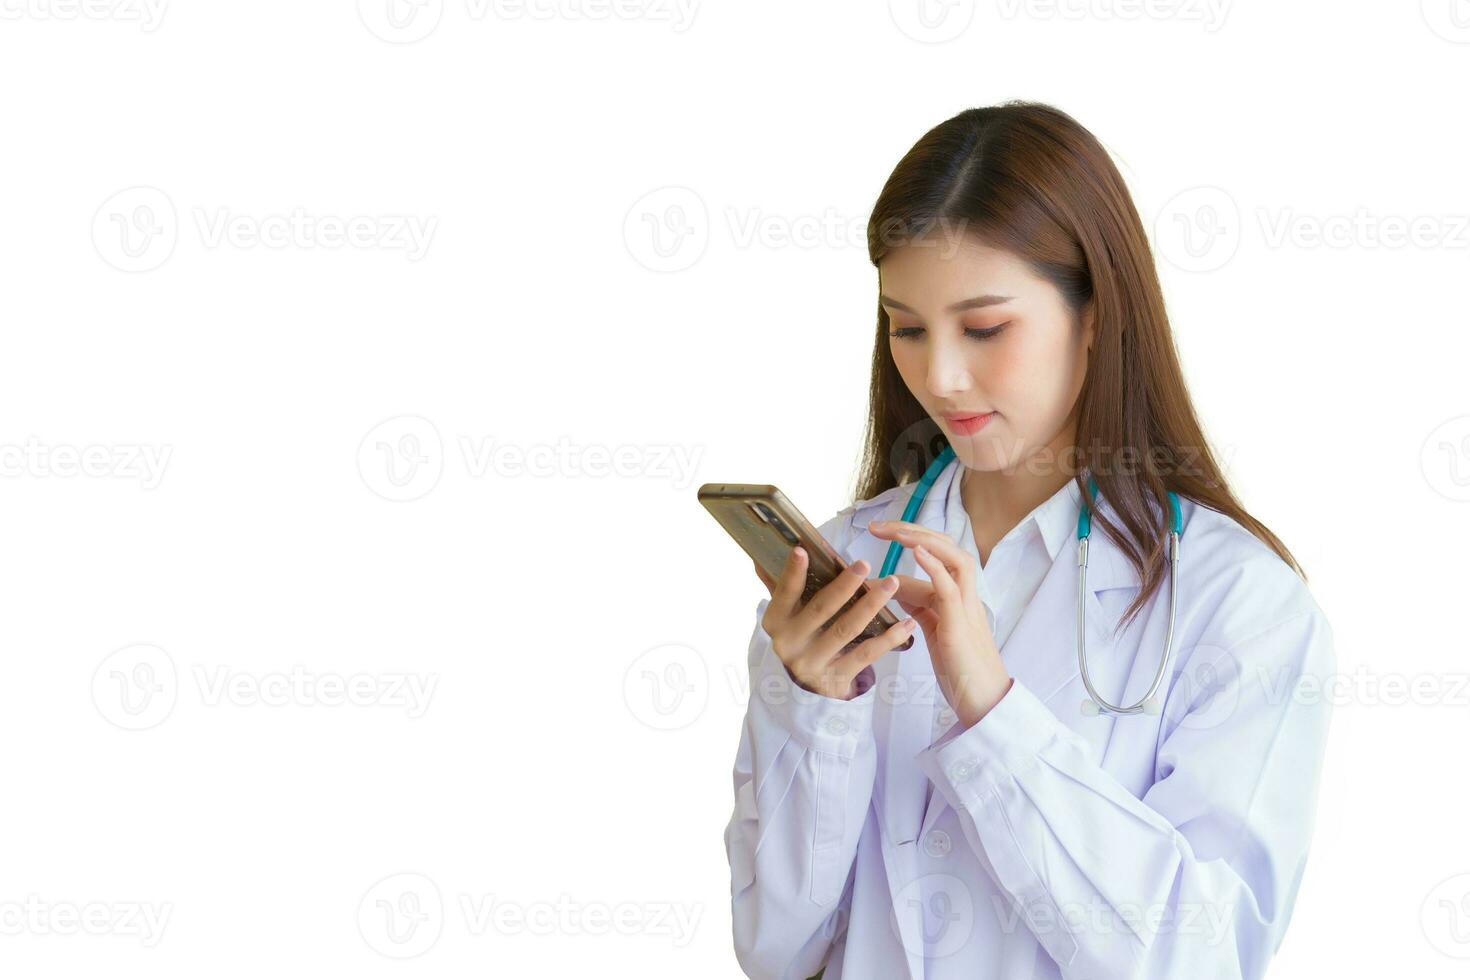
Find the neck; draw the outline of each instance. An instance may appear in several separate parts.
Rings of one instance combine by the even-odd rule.
[[[1072,458],[1067,450],[1073,441],[1070,429],[1063,431],[1051,445],[1037,455],[1048,463],[1044,466],[1028,466],[1024,463],[1009,470],[984,471],[967,468],[961,475],[961,499],[973,527],[986,529],[987,535],[997,539],[1038,506],[1050,498],[1076,475],[1064,465]]]

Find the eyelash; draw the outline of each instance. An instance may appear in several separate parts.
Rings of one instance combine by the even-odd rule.
[[[982,341],[992,339],[1006,328],[1010,323],[1009,322],[990,328],[981,329],[977,328],[965,328],[966,337]],[[911,339],[924,329],[920,327],[901,327],[891,331],[889,336],[900,339]]]

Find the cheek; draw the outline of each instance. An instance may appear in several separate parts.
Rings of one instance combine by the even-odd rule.
[[[1019,338],[1013,338],[1012,342],[993,345],[982,355],[972,359],[972,372],[979,385],[991,394],[992,399],[1003,404],[996,406],[1003,412],[1007,403],[1014,408],[1024,406],[1035,398],[1038,373],[1044,374],[1044,368],[1035,351]]]
[[[1036,397],[1054,398],[1071,390],[1074,382],[1074,375],[1079,366],[1076,345],[1065,335],[1042,335],[1038,333],[1019,339],[1014,348],[1011,366],[1015,376],[1024,378],[1026,387],[1036,393]]]
[[[927,370],[927,360],[922,346],[911,342],[889,340],[891,355],[902,378],[909,387],[917,393],[922,393]]]

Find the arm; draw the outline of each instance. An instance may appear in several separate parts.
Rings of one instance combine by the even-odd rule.
[[[733,933],[737,959],[748,976],[800,980],[817,972],[827,960],[832,942],[844,927],[857,841],[868,813],[876,770],[876,745],[871,723],[877,688],[870,686],[851,701],[814,694],[797,685],[771,646],[770,636],[759,624],[770,599],[763,599],[756,608],[756,625],[749,647],[751,689],[734,769],[734,811],[723,836],[731,871]],[[824,537],[835,543],[836,519],[821,528]]]
[[[1335,664],[1330,626],[1314,605],[1229,646],[1195,646],[1191,671],[1213,671],[1217,684],[1208,690],[1185,692],[1191,703],[1166,706],[1153,784],[1140,800],[1089,757],[1088,745],[1018,681],[982,719],[918,753],[917,761],[955,809],[970,845],[982,853],[999,887],[1016,903],[1020,918],[1069,978],[1259,978],[1284,936],[1307,857],[1330,707],[1325,699],[1294,698],[1298,678],[1326,678]]]

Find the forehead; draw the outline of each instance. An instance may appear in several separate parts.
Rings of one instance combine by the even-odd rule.
[[[991,246],[973,237],[932,234],[892,248],[878,263],[880,283],[887,295],[903,299],[895,293],[909,284],[928,293],[938,289],[1004,289],[1021,290],[1038,282],[1026,263],[1011,252]]]

